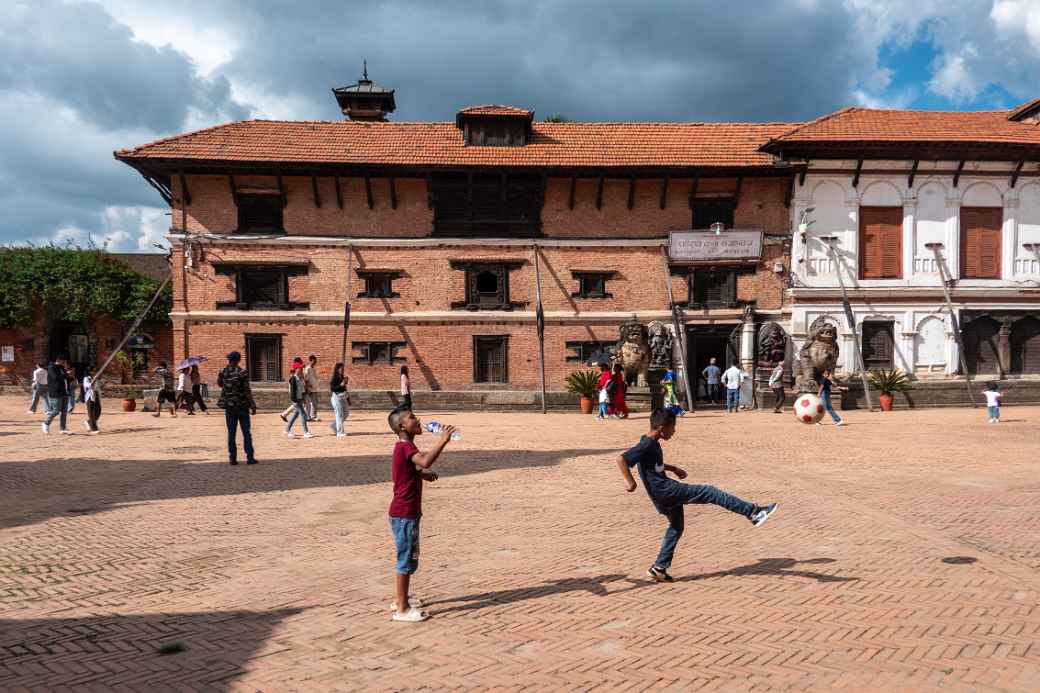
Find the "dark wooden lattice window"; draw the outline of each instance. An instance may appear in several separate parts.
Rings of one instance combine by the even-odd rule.
[[[237,198],[238,212],[238,233],[284,233],[283,212],[282,199],[280,195],[270,194],[239,194]]]
[[[357,274],[365,281],[364,288],[358,295],[359,298],[397,298],[401,295],[393,290],[393,281],[402,275],[401,271],[365,270],[358,270]]]
[[[465,301],[452,303],[452,308],[464,308],[470,310],[511,310],[519,305],[510,301],[509,282],[509,271],[524,264],[518,261],[482,262],[452,261],[451,267],[465,271],[466,275],[465,281],[466,293]]]
[[[256,382],[277,382],[282,380],[281,369],[282,339],[280,335],[246,335],[247,351],[246,357],[250,380]]]
[[[693,229],[708,229],[713,223],[720,222],[727,228],[732,228],[734,224],[734,213],[736,205],[734,200],[726,198],[718,199],[695,199],[693,203]]]
[[[862,351],[863,359],[867,369],[883,368],[888,369],[893,368],[894,346],[894,322],[868,321],[862,324]]]
[[[565,358],[566,362],[584,363],[596,353],[604,350],[613,344],[607,342],[593,341],[568,341],[565,345],[569,352]]]
[[[732,307],[737,305],[736,290],[736,271],[706,268],[702,269],[698,268],[691,271],[688,276],[689,286],[689,303],[691,307]]]
[[[366,365],[406,363],[407,359],[399,355],[399,351],[407,346],[405,342],[364,342],[354,341],[351,346],[356,352],[352,357],[352,363]]]
[[[529,237],[541,235],[541,208],[544,195],[543,182],[541,176],[521,175],[439,174],[428,179],[434,207],[434,233],[438,235],[494,237],[511,236]]]
[[[860,278],[866,279],[883,278],[902,278],[902,261],[903,209],[899,207],[861,207],[859,211],[859,226]]]
[[[572,271],[572,276],[579,281],[578,291],[572,293],[572,297],[588,299],[598,299],[611,298],[612,294],[608,293],[606,289],[607,281],[614,276],[614,272],[610,271]]]
[[[502,336],[475,336],[473,345],[474,359],[474,383],[508,383],[508,337]]]
[[[284,265],[214,264],[215,273],[234,276],[236,297],[234,301],[217,302],[217,308],[243,310],[258,309],[275,310],[305,310],[309,308],[309,302],[291,302],[289,295],[289,277],[308,273],[308,265]]]
[[[999,278],[1001,274],[1001,248],[1003,209],[996,207],[962,207],[961,212],[961,278]]]

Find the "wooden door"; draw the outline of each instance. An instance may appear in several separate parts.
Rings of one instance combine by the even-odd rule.
[[[960,216],[961,230],[961,264],[960,277],[965,278],[1001,278],[1001,250],[1003,210],[997,207],[962,207]]]
[[[1000,323],[990,317],[980,317],[969,322],[962,330],[967,367],[970,374],[999,374],[1004,370],[1000,367],[998,342],[1000,327]]]
[[[1015,322],[1011,330],[1010,339],[1011,361],[1011,372],[1017,374],[1040,374],[1040,320],[1034,317],[1026,317]]]

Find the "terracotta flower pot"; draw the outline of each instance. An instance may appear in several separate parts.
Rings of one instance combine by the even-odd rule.
[[[889,393],[881,393],[879,396],[879,400],[881,411],[892,411],[893,407],[893,395]]]
[[[582,396],[579,403],[582,414],[590,414],[593,412],[594,402],[591,398]]]
[[[130,412],[135,411],[136,407],[136,399],[124,399],[122,402],[122,410],[125,412]]]

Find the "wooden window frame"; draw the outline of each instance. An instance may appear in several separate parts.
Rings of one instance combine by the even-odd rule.
[[[733,228],[736,208],[738,203],[737,199],[730,197],[721,197],[715,198],[705,197],[694,198],[691,204],[691,229],[708,229],[714,221],[708,221],[707,218],[712,218],[716,221],[721,221],[726,228]],[[711,208],[718,208],[722,210],[721,220],[718,214],[712,214],[705,211]],[[698,216],[705,216],[704,223],[699,220]],[[703,211],[698,215],[698,208]]]
[[[613,298],[613,294],[607,291],[607,282],[614,278],[616,272],[607,270],[602,271],[598,270],[573,270],[571,276],[579,282],[579,286],[577,291],[572,292],[571,296],[574,298],[587,299],[608,299]],[[598,280],[602,282],[602,290],[598,292],[590,291],[589,283],[593,280]]]
[[[967,206],[960,209],[959,227],[960,257],[959,278],[964,279],[1000,279],[1002,275],[1003,230],[1004,216],[1003,207]],[[968,274],[968,267],[969,251],[967,234],[968,230],[965,223],[965,211],[969,214],[981,212],[986,209],[986,213],[993,214],[1000,213],[1000,223],[993,229],[987,229],[994,232],[997,242],[994,257],[994,274],[982,274],[980,268],[973,274]],[[982,263],[981,250],[977,249],[977,262]]]
[[[513,260],[482,260],[478,261],[460,260],[451,260],[450,265],[452,269],[465,271],[465,300],[451,303],[452,309],[463,309],[471,311],[492,310],[512,311],[517,308],[523,307],[526,303],[512,301],[510,297],[510,287],[509,278],[512,271],[524,265],[525,261]],[[501,288],[498,293],[498,303],[485,303],[479,300],[479,294],[477,290],[477,277],[488,270],[498,275]]]
[[[903,279],[903,222],[904,212],[903,207],[887,206],[860,206],[858,216],[859,220],[858,233],[858,277],[862,280],[889,279]],[[867,238],[865,230],[868,216],[872,214],[881,214],[880,210],[885,210],[885,213],[894,213],[898,210],[899,223],[895,235],[897,239],[894,262],[895,274],[885,274],[885,240],[881,239],[881,244],[876,261],[879,265],[878,273],[867,274],[868,269]]]
[[[244,334],[245,344],[247,373],[251,382],[258,382],[262,383],[271,382],[283,382],[283,369],[284,347],[282,334],[260,333],[248,333]],[[277,379],[273,380],[267,379],[253,378],[254,374],[253,343],[261,340],[265,340],[274,341],[277,346],[277,355],[275,359]]]
[[[529,238],[542,236],[541,212],[544,202],[546,178],[535,174],[510,174],[506,172],[469,172],[436,173],[428,178],[429,194],[433,204],[433,235],[443,237],[508,237]]]
[[[472,344],[473,352],[473,380],[474,384],[509,384],[509,335],[473,335],[473,340]],[[495,340],[500,341],[503,349],[502,362],[502,369],[503,379],[498,381],[492,380],[482,380],[478,379],[480,369],[479,358],[479,346],[482,341],[490,341]]]
[[[359,353],[351,355],[351,363],[355,365],[364,365],[373,366],[378,364],[383,365],[394,365],[407,363],[407,358],[398,354],[400,350],[406,348],[407,342],[387,341],[352,341],[351,348]],[[385,356],[377,358],[377,350],[385,350]]]
[[[890,369],[895,368],[895,335],[896,325],[894,320],[865,320],[861,327],[861,349],[863,353],[864,367],[868,370],[875,368]],[[873,354],[872,347],[868,347],[870,336],[886,329],[890,338],[888,349],[887,360],[883,363],[874,359],[868,360]]]
[[[565,342],[565,348],[570,352],[565,357],[565,362],[572,363],[584,363],[594,354],[612,345],[611,342],[588,340],[582,340],[580,341],[569,341]]]
[[[400,294],[393,289],[393,282],[403,276],[403,272],[399,270],[357,270],[356,273],[365,283],[363,290],[357,294],[357,298],[376,298],[385,299],[400,298]],[[379,291],[373,291],[373,282],[377,281],[386,283],[387,292]]]
[[[246,193],[240,192],[236,194],[237,218],[237,225],[236,234],[264,235],[278,235],[286,233],[284,226],[284,200],[279,193]],[[277,207],[277,223],[273,225],[253,225],[249,218],[252,205],[256,205],[262,201],[265,204],[270,204]]]
[[[716,308],[736,308],[743,304],[737,299],[737,276],[742,271],[738,268],[714,267],[696,267],[690,269],[686,272],[688,296],[687,307],[691,309]],[[723,295],[720,300],[714,301],[706,299],[700,300],[697,284],[698,277],[702,277],[707,275],[725,275],[726,285],[723,290]]]
[[[309,265],[290,265],[250,263],[214,263],[213,267],[216,274],[226,275],[234,278],[236,296],[234,301],[221,301],[216,303],[216,309],[221,310],[309,310],[310,302],[294,302],[289,299],[289,277],[309,274]],[[248,272],[268,271],[280,273],[280,282],[281,302],[251,301],[247,300],[247,278]]]

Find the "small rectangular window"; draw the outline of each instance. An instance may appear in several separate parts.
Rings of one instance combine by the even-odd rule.
[[[242,302],[255,306],[281,306],[286,303],[287,285],[285,273],[278,269],[260,268],[242,268],[240,276]]]
[[[353,342],[352,346],[356,353],[352,357],[352,363],[364,365],[389,364],[405,363],[407,359],[398,353],[405,348],[406,342]]]
[[[239,194],[237,198],[238,214],[238,233],[253,233],[257,234],[284,233],[283,212],[282,199],[280,195],[270,194]]]
[[[474,383],[508,383],[508,338],[504,336],[474,336]]]
[[[359,270],[357,273],[365,282],[363,291],[358,294],[358,298],[399,298],[401,295],[393,290],[393,281],[401,276],[401,272],[395,271],[363,271]]]
[[[572,274],[579,283],[578,291],[572,293],[572,297],[588,299],[599,299],[610,298],[613,296],[606,291],[606,284],[609,279],[613,277],[614,273],[606,271],[602,272],[597,272],[573,271]]]
[[[568,341],[565,345],[569,352],[565,358],[565,362],[580,363],[584,363],[595,354],[600,351],[604,351],[613,344],[607,342],[591,341]]]
[[[510,270],[524,265],[523,261],[505,260],[494,262],[486,262],[462,260],[451,260],[452,269],[465,271],[465,300],[453,302],[451,308],[473,310],[512,310],[523,303],[510,302],[509,279]]]
[[[246,342],[247,350],[246,359],[250,380],[256,382],[277,382],[282,380],[281,373],[281,363],[282,339],[281,335],[246,335]]]
[[[736,272],[732,270],[696,269],[689,274],[689,302],[690,306],[713,307],[732,307],[737,305],[736,292]]]
[[[728,198],[720,198],[716,199],[695,199],[693,203],[693,213],[692,228],[697,229],[708,229],[713,223],[720,222],[727,228],[732,228],[734,224],[734,213],[736,205],[735,200]]]

